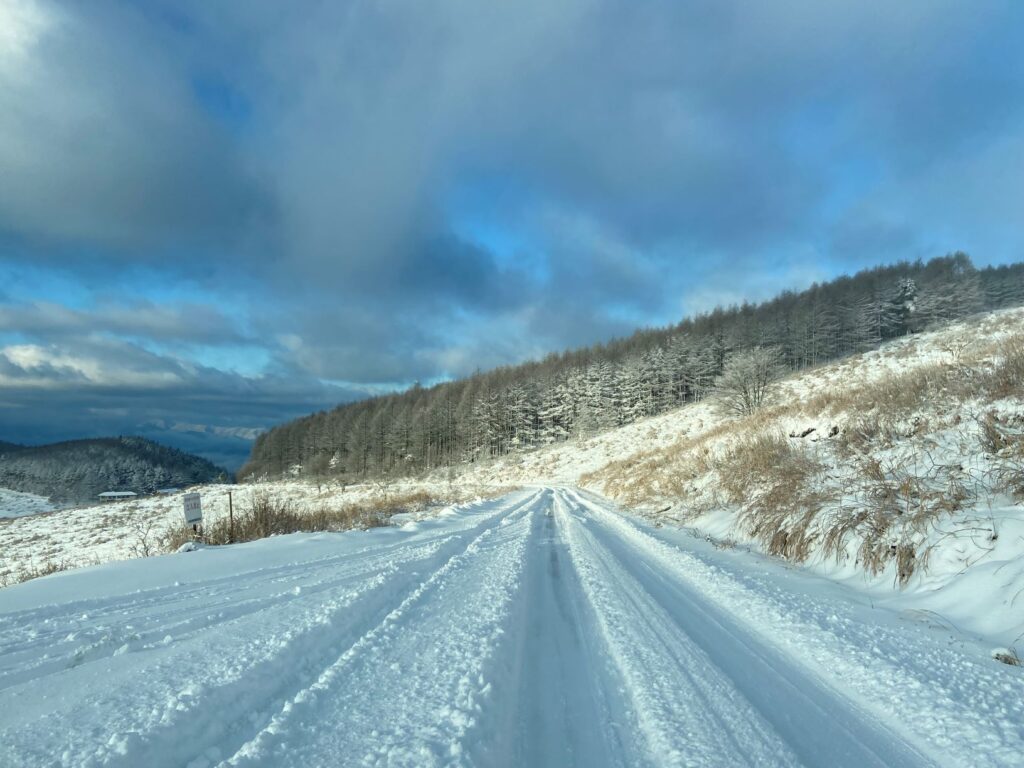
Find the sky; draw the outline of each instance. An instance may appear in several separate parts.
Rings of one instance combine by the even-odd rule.
[[[877,264],[966,250],[979,266],[1024,259],[1024,3],[1014,2],[780,0],[772,3],[725,0],[493,0],[274,2],[0,0],[0,440],[28,443],[115,434],[142,434],[238,468],[259,430],[335,403],[450,378],[667,323],[721,304],[755,300]]]

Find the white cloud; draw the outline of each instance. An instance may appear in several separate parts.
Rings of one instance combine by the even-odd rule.
[[[27,76],[26,68],[30,65],[33,52],[42,37],[59,22],[59,14],[55,8],[46,6],[36,0],[0,0],[0,78],[15,82]]]
[[[149,356],[144,353],[124,354],[131,349],[123,345],[116,348],[105,345],[88,349],[69,349],[55,345],[45,346],[26,344],[0,347],[0,354],[9,364],[0,368],[0,387],[30,387],[50,389],[97,387],[163,388],[183,383],[184,379],[180,372],[153,367]],[[114,351],[118,354],[101,356],[100,352]]]

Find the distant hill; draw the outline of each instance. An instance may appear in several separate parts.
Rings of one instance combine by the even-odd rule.
[[[58,503],[82,503],[96,500],[97,495],[106,491],[130,491],[146,493],[162,488],[214,481],[229,474],[208,460],[138,437],[118,437],[70,441],[41,446],[24,446],[0,442],[0,487],[45,496]]]

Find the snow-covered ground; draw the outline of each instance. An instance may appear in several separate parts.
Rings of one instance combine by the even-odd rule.
[[[391,528],[340,534],[309,534],[143,559],[181,519],[181,493],[0,519],[0,584],[56,565],[97,565],[0,589],[0,765],[597,765],[1024,765],[1024,669],[995,661],[1024,651],[1024,407],[1014,380],[1001,390],[986,383],[1009,339],[1024,338],[1024,310],[981,318],[789,377],[772,407],[745,421],[722,415],[712,399],[590,438],[406,483],[320,486],[298,479],[248,486],[201,487],[207,520],[226,515],[229,490],[241,508],[258,492],[309,510],[422,493],[460,505],[399,516]],[[775,451],[750,469],[736,459],[752,448]],[[500,500],[465,502],[515,485],[528,487]],[[771,512],[781,540],[756,531]],[[789,462],[797,493],[780,481]]]
[[[0,519],[0,586],[19,581],[25,574],[45,570],[49,567],[70,568],[161,553],[161,540],[169,531],[183,524],[183,494],[194,491],[201,494],[204,521],[209,523],[227,516],[230,491],[236,512],[247,507],[255,495],[266,494],[278,502],[291,504],[298,509],[340,508],[382,498],[393,498],[424,491],[439,500],[464,500],[494,493],[492,489],[468,483],[453,487],[445,482],[342,485],[333,483],[321,486],[299,481],[279,481],[274,483],[243,485],[204,485],[169,493],[55,511],[12,519]]]
[[[717,412],[713,398],[583,440],[577,440],[464,468],[454,478],[447,472],[405,483],[320,486],[297,478],[250,486],[205,486],[201,490],[208,519],[227,514],[227,491],[234,491],[236,504],[244,506],[252,493],[266,493],[305,508],[343,506],[387,494],[424,491],[441,500],[465,500],[487,490],[539,483],[580,485],[599,492],[665,524],[682,526],[746,548],[763,549],[763,544],[743,522],[741,505],[723,499],[715,469],[694,473],[694,452],[707,450],[711,459],[731,449],[748,428]],[[913,545],[928,552],[928,568],[919,568],[904,587],[912,591],[941,589],[968,570],[1001,578],[1016,568],[999,566],[1024,555],[1023,514],[1018,500],[991,485],[997,465],[982,453],[977,440],[981,419],[990,412],[1019,432],[1024,424],[1024,406],[1017,397],[994,402],[964,397],[936,401],[885,427],[902,438],[886,449],[868,452],[887,466],[914,468],[920,456],[939,471],[941,482],[964,485],[974,497],[955,514],[936,517],[937,526],[913,533]],[[843,492],[861,482],[854,472],[857,463],[830,455],[831,431],[856,429],[858,419],[871,410],[871,386],[914,370],[988,364],[1003,340],[1024,333],[1024,310],[1008,310],[890,343],[883,348],[791,376],[783,383],[778,401],[788,405],[771,411],[758,430],[773,430],[826,464],[834,506],[851,507]],[[154,547],[164,533],[181,522],[181,494],[97,505],[0,521],[0,584],[18,581],[19,575],[53,566],[73,566],[134,557]],[[866,574],[857,555],[858,536],[850,535],[839,558],[821,548],[821,535],[802,564],[831,577],[890,592],[895,581],[895,563],[878,574]],[[849,393],[860,388],[862,400],[838,409],[804,406],[827,393]],[[1002,636],[1024,632],[1023,620],[1005,621]],[[1016,580],[998,588],[1016,594],[1024,585]],[[811,430],[805,438],[788,438]],[[990,578],[988,591],[998,587]]]
[[[0,519],[0,579],[15,581],[26,571],[34,571],[51,566],[66,568],[140,556],[146,551],[156,551],[159,537],[182,522],[182,492],[102,503],[89,506],[48,511],[39,510],[37,514],[10,519]],[[204,512],[212,519],[227,512],[227,492],[233,486],[204,486],[203,491]]]
[[[844,585],[623,516],[596,495],[566,489],[535,488],[492,501],[451,508],[435,519],[365,532],[283,536],[248,544],[104,565],[46,577],[0,591],[0,765],[118,766],[503,765],[1019,766],[1024,762],[1024,672],[992,661],[987,647],[932,623],[879,606]]]
[[[794,375],[782,382],[774,405],[752,419],[740,420],[719,412],[712,398],[590,438],[504,458],[473,469],[467,476],[477,482],[518,482],[579,485],[613,499],[654,522],[757,555],[769,547],[753,530],[773,500],[766,495],[786,481],[771,465],[759,473],[768,478],[760,485],[751,482],[743,500],[730,499],[722,487],[730,480],[730,455],[757,435],[768,435],[793,456],[814,462],[815,470],[800,480],[810,501],[797,499],[782,528],[785,533],[799,532],[806,510],[810,510],[804,556],[789,561],[857,589],[870,597],[998,644],[1024,650],[1024,505],[1010,486],[1024,482],[1024,404],[1018,396],[992,397],[974,389],[975,378],[999,361],[1004,342],[1024,338],[1024,310],[1009,310],[980,317],[935,331],[894,341],[879,349]],[[892,526],[875,536],[874,552],[882,551],[880,570],[871,572],[860,549],[870,534],[877,494],[885,491],[904,514],[889,514]],[[919,402],[884,404],[879,399],[900,400],[902,386],[915,386],[914,372],[941,381],[947,375],[955,386],[927,393]],[[982,450],[983,425],[990,416],[1017,444],[1008,454]],[[888,550],[913,552],[914,572],[900,584],[899,558],[886,556]],[[838,522],[855,522],[865,518],[830,549],[827,543]],[[877,435],[843,451],[857,434],[873,429]],[[864,475],[876,462],[883,475],[871,483]]]
[[[32,494],[0,488],[0,519],[21,517],[54,510],[56,506],[50,502],[47,498]]]

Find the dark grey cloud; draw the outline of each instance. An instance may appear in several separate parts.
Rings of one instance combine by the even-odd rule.
[[[83,408],[97,392],[127,392],[147,375],[161,377],[188,418],[145,415],[151,424],[207,424],[218,408],[243,418],[215,398],[188,405],[185,393],[215,391],[276,402],[288,395],[303,403],[466,372],[628,332],[638,324],[669,322],[718,302],[757,298],[879,261],[967,249],[982,263],[1020,256],[1021,238],[1014,206],[1024,195],[1024,67],[1014,39],[1024,20],[1020,4],[1008,2],[787,0],[777,3],[569,0],[563,2],[311,3],[300,8],[262,1],[231,5],[197,2],[69,5],[39,0],[6,4],[0,24],[0,259],[64,270],[89,286],[89,301],[72,302],[25,285],[0,296],[0,325],[22,348],[18,364],[0,356],[0,371],[26,399],[32,375],[52,398]],[[263,379],[227,373],[223,383],[190,349],[248,347],[270,360]],[[159,283],[201,288],[202,296],[159,297],[134,270],[142,263]],[[99,374],[72,356],[75,352],[104,361]],[[271,381],[302,381],[299,393],[279,391]],[[318,378],[355,389],[319,389]]]
[[[733,242],[746,249],[815,223],[806,213],[830,182],[829,169],[808,162],[803,143],[849,143],[888,165],[904,164],[1000,130],[1020,113],[1020,70],[996,54],[1014,10],[1010,3],[989,3],[984,14],[955,3],[913,0],[893,9],[882,3],[789,2],[762,9],[739,3],[601,2],[467,4],[456,0],[425,7],[325,4],[287,15],[275,4],[253,3],[234,9],[173,5],[149,14],[104,4],[76,12],[39,2],[22,58],[36,66],[12,64],[5,93],[12,112],[11,137],[37,141],[3,160],[16,170],[19,161],[41,163],[36,183],[17,184],[22,207],[9,216],[12,228],[103,239],[95,226],[174,240],[175,231],[204,232],[206,225],[259,231],[264,248],[250,242],[252,267],[375,284],[418,272],[417,254],[448,235],[437,196],[477,173],[519,177],[536,198],[610,222],[636,245],[662,238],[715,250]],[[217,104],[200,104],[192,84],[212,71],[226,92],[251,105],[247,130],[225,135]],[[251,205],[262,194],[275,202],[264,209]],[[93,180],[93,194],[82,194],[81,178]],[[19,82],[45,98],[26,99]],[[226,55],[210,56],[216,40]],[[89,117],[107,122],[90,131]]]
[[[184,54],[179,37],[163,25],[154,25],[137,9],[112,2],[81,6],[24,0],[5,4],[0,23],[3,27],[0,57],[0,165],[5,182],[0,187],[0,228],[44,245],[72,243],[131,249],[131,259],[143,258],[155,248],[181,242],[194,244],[222,242],[251,218],[261,197],[237,146],[203,111],[189,85],[191,75],[178,57]]]
[[[25,344],[0,347],[0,440],[36,444],[64,439],[119,434],[141,434],[184,449],[196,451],[234,470],[243,462],[255,434],[281,420],[291,418],[366,394],[365,390],[326,385],[298,371],[281,371],[256,377],[248,377],[153,353],[134,344],[107,338],[78,338],[63,344],[34,345]]]
[[[20,303],[6,303],[0,297],[0,334],[4,331],[51,339],[80,336],[84,333],[139,337],[159,341],[180,341],[196,344],[230,344],[253,343],[253,339],[237,328],[236,323],[215,307],[193,302],[183,302],[170,306],[143,299],[118,302],[108,301],[88,309],[71,308],[58,303],[39,301]]]

